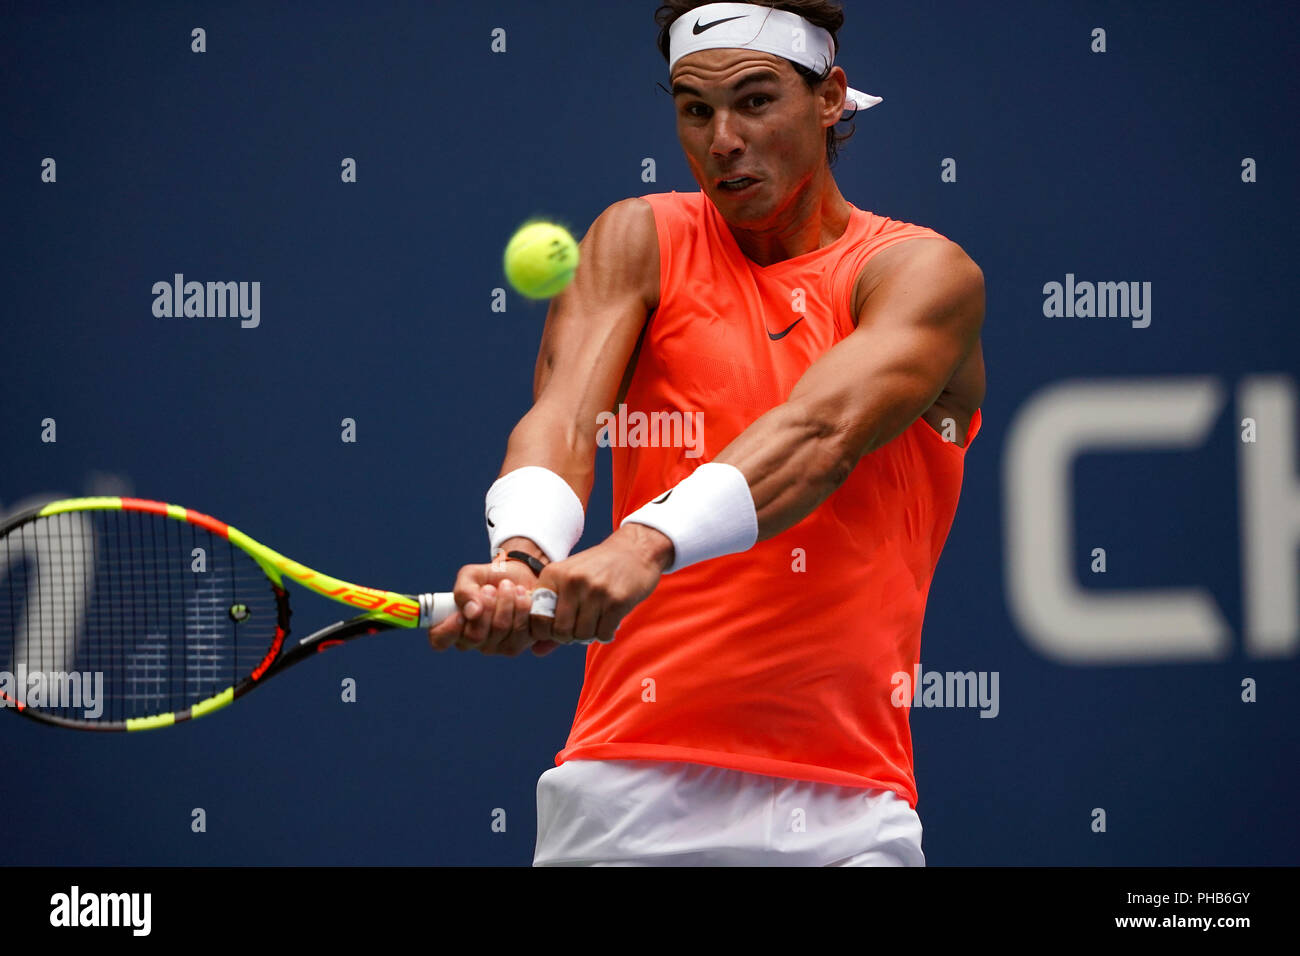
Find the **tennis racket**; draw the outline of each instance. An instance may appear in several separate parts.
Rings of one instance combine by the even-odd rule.
[[[19,514],[0,524],[0,669],[0,704],[29,718],[67,728],[102,731],[136,731],[168,726],[216,712],[301,660],[356,638],[394,629],[427,629],[457,610],[451,593],[413,595],[358,586],[316,571],[287,558],[219,520],[176,505],[125,497],[63,499]],[[289,643],[290,610],[284,579],[362,612]],[[534,590],[534,613],[553,613],[554,591]]]

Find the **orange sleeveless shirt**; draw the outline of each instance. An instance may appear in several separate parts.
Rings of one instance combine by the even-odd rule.
[[[611,645],[590,644],[574,724],[556,765],[570,759],[643,759],[694,762],[773,776],[895,791],[917,806],[907,708],[891,705],[895,673],[914,674],[929,585],[958,503],[965,450],[919,419],[895,439],[863,457],[845,482],[800,523],[746,551],[702,562],[662,577],[654,592],[625,617]],[[815,360],[856,328],[850,302],[856,278],[869,257],[899,242],[939,233],[853,208],[845,234],[821,249],[763,267],[743,255],[723,218],[703,192],[644,195],[654,209],[661,262],[660,303],[651,315],[625,401],[628,425],[655,412],[695,413],[702,433],[660,434],[612,425],[613,525],[708,462],[761,414],[785,401],[797,380]],[[975,411],[964,446],[979,432],[981,415]],[[803,308],[792,313],[792,292],[803,289]]]

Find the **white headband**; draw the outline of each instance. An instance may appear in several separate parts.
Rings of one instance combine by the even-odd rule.
[[[820,75],[828,70],[834,59],[834,45],[829,32],[812,24],[797,14],[752,3],[721,2],[703,5],[679,17],[670,27],[669,73],[682,57],[707,49],[742,48],[778,55],[801,65]],[[882,98],[849,88],[846,95],[845,112],[867,109],[881,102]]]

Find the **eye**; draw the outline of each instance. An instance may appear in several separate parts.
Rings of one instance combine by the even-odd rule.
[[[756,94],[749,99],[750,104],[763,105],[756,102],[759,101],[770,102],[772,98],[764,94]]]
[[[684,111],[688,115],[697,117],[705,115],[705,114],[695,111],[700,110],[707,110],[707,107],[703,104],[698,103],[688,104]]]

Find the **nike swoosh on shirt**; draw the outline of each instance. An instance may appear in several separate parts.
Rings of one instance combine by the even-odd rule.
[[[670,489],[661,496],[651,502],[656,504],[665,502],[671,494],[673,489]]]
[[[731,17],[720,19],[707,24],[702,24],[698,19],[692,30],[694,35],[698,35],[720,24],[734,20],[745,18],[745,15]]]
[[[490,517],[491,511],[495,509],[489,509],[485,516],[486,522],[489,527],[495,527],[494,523]]]
[[[785,329],[779,333],[775,334],[765,329],[770,339],[774,341],[781,339],[789,333],[799,322],[803,320],[804,316],[801,316]]]

